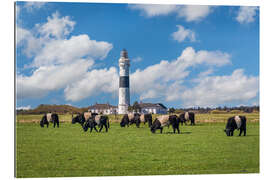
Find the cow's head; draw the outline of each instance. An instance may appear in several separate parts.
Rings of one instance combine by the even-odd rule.
[[[231,129],[225,129],[224,131],[228,137],[229,136],[230,136]]]
[[[78,116],[73,117],[73,114],[72,116],[72,124],[76,124],[74,123],[78,122]]]

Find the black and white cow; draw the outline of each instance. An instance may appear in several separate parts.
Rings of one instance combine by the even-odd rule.
[[[51,115],[51,119],[54,124],[54,129],[57,124],[58,129],[59,127],[59,118],[57,114],[56,113],[52,113]]]
[[[180,114],[179,117],[181,125],[183,125],[184,122],[186,126],[188,124],[186,122],[190,121],[191,123],[191,125],[195,125],[195,114],[192,112],[187,112]]]
[[[47,119],[47,115],[45,114],[42,118],[40,122],[40,126],[43,128],[46,123],[48,129],[49,124],[49,121]]]
[[[136,113],[131,113],[129,114],[124,114],[120,123],[121,128],[122,127],[126,127],[125,126],[129,127],[129,125],[131,125],[135,123],[137,125],[135,126],[139,128],[140,122],[141,122],[140,118],[140,114]]]
[[[90,133],[92,132],[93,128],[97,131],[96,132],[101,132],[101,131],[103,128],[104,125],[106,129],[106,132],[108,132],[108,128],[110,127],[109,123],[109,119],[108,116],[104,115],[95,115],[91,117],[84,123],[83,128],[85,132],[90,128]],[[100,127],[99,131],[96,129],[96,125],[98,125]]]
[[[129,123],[131,123],[129,121],[128,114],[124,114],[121,120],[120,125],[121,127],[125,127],[125,126],[129,127]]]
[[[240,128],[240,132],[239,135],[240,137],[242,133],[244,130],[244,136],[246,136],[246,117],[244,116],[236,116],[228,118],[226,126],[226,129],[223,131],[225,132],[227,136],[233,136],[233,133],[235,129],[239,130]]]
[[[178,135],[180,133],[179,126],[179,118],[175,115],[160,115],[162,116],[158,116],[153,123],[150,129],[152,133],[155,133],[156,129],[160,129],[160,133],[162,133],[164,125],[165,126],[167,126],[172,125],[174,134],[176,129],[178,131]]]
[[[140,114],[138,113],[132,113],[128,114],[129,121],[130,125],[131,125],[135,123],[137,128],[139,128],[141,120],[140,119]]]
[[[150,114],[141,114],[140,119],[140,121],[144,123],[144,124],[147,123],[148,123],[148,127],[151,127],[152,125],[152,115]]]
[[[93,116],[98,115],[97,113],[86,112],[82,114],[81,113],[79,114],[74,117],[73,118],[73,113],[72,116],[72,124],[78,123],[81,124],[82,127],[83,125],[87,119],[88,119]]]
[[[74,117],[73,118],[73,113],[72,116],[72,124],[78,123],[81,124],[82,127],[85,122],[85,118],[83,114],[79,114]]]

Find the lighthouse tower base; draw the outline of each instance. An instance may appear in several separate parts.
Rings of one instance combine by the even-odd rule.
[[[129,99],[130,99],[129,92],[129,88],[119,88],[119,101],[118,110],[118,114],[126,114],[128,113]]]
[[[118,108],[118,114],[127,114],[128,112],[128,106],[126,105],[120,105],[119,103]]]

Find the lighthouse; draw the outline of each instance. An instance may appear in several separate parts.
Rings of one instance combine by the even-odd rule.
[[[120,68],[119,75],[119,99],[118,110],[118,114],[124,114],[128,113],[128,108],[130,104],[130,99],[129,80],[129,72],[130,60],[129,60],[127,51],[124,49],[123,49],[120,56],[121,56],[119,60],[119,70]]]

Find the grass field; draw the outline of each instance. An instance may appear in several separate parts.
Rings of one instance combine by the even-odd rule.
[[[231,115],[224,115],[200,115],[196,116],[198,124],[195,126],[180,126],[181,134],[172,134],[172,128],[164,128],[164,134],[159,134],[158,130],[156,134],[152,134],[147,126],[142,125],[141,128],[132,127],[126,128],[120,128],[119,123],[112,123],[108,133],[83,132],[79,124],[73,125],[66,120],[61,123],[59,129],[55,129],[51,126],[43,129],[36,123],[21,123],[24,122],[34,122],[38,115],[32,116],[17,116],[16,133],[16,177],[49,177],[94,176],[139,175],[193,174],[242,173],[259,173],[259,114],[248,115],[247,132],[247,137],[238,137],[238,131],[236,131],[234,137],[227,137],[223,131],[226,118]],[[59,119],[69,119],[69,115],[62,115]],[[212,120],[217,123],[207,123],[203,120]]]

